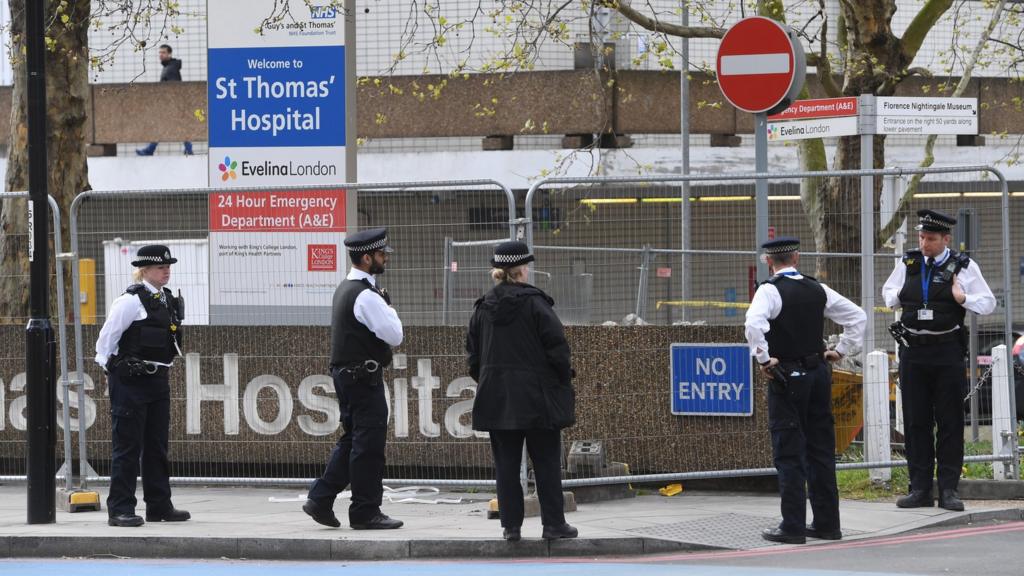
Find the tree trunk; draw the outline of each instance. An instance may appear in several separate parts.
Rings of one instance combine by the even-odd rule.
[[[62,237],[66,246],[70,242],[69,230],[70,204],[79,192],[89,189],[86,146],[87,103],[89,94],[88,73],[88,32],[92,0],[69,0],[65,3],[47,2],[46,14],[48,46],[45,59],[45,73],[47,96],[47,130],[48,192],[57,202],[61,210]],[[0,323],[23,323],[28,314],[28,304],[27,211],[25,201],[4,201],[0,215]],[[25,0],[9,0],[12,44],[14,82],[11,110],[11,128],[5,190],[24,191],[28,189],[27,75],[24,54]],[[71,299],[70,279],[64,289],[69,315],[77,311],[76,299]],[[37,218],[51,218],[48,210],[37,206]],[[66,247],[54,247],[53,256]],[[53,12],[63,6],[59,15]],[[68,17],[65,24],[62,14]]]

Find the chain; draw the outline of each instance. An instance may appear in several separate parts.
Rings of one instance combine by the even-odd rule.
[[[973,389],[968,392],[964,399],[964,402],[969,401],[971,397],[975,395],[984,383],[989,382],[992,371],[992,366],[990,365],[986,371],[977,379],[977,383]],[[1013,372],[1024,376],[1024,364],[1016,362],[1012,362]],[[1011,374],[1011,385],[1013,385],[1013,374]]]
[[[977,378],[976,384],[973,389],[971,389],[965,397],[963,402],[966,402],[970,400],[972,396],[974,396],[985,382],[989,380],[992,370],[991,364],[986,371],[982,375]]]

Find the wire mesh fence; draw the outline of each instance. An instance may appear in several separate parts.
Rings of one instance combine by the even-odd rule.
[[[73,208],[74,251],[82,258],[95,260],[95,298],[104,305],[82,332],[84,370],[99,382],[103,378],[90,360],[103,312],[128,283],[129,264],[139,246],[149,243],[166,243],[177,259],[170,286],[185,295],[185,357],[172,373],[172,457],[178,475],[196,477],[307,478],[317,475],[339,432],[339,413],[331,379],[327,375],[331,295],[348,268],[341,242],[346,225],[362,228],[385,226],[395,252],[381,280],[406,326],[408,347],[416,352],[414,360],[401,353],[388,373],[387,388],[394,424],[389,460],[396,477],[438,478],[438,472],[476,476],[485,465],[486,442],[466,434],[463,422],[465,380],[441,389],[437,371],[465,363],[458,348],[437,355],[435,342],[423,340],[412,327],[436,326],[442,322],[445,280],[444,247],[453,237],[468,243],[510,235],[515,206],[511,193],[498,183],[488,181],[386,183],[382,184],[293,189],[263,189],[239,191],[173,190],[150,192],[88,192],[80,196]],[[109,424],[104,418],[89,439],[90,464],[102,476],[109,468]],[[325,225],[297,233],[291,227],[308,216]],[[447,440],[467,444],[458,456],[444,447]],[[278,208],[299,207],[295,222]],[[97,397],[98,411],[106,411],[107,397]],[[410,406],[416,425],[409,431]],[[463,460],[464,451],[478,456]]]
[[[540,181],[527,196],[525,210],[517,214],[511,192],[496,182],[429,182],[347,187],[243,191],[256,197],[319,198],[326,194],[354,194],[345,220],[360,227],[386,226],[396,251],[382,280],[406,326],[406,338],[384,380],[390,408],[388,478],[486,484],[492,477],[487,437],[472,431],[469,418],[475,387],[464,362],[464,329],[476,299],[491,286],[488,261],[496,242],[525,236],[536,252],[535,282],[552,295],[567,329],[577,373],[577,424],[564,432],[565,450],[575,442],[602,444],[599,460],[567,452],[566,475],[571,479],[689,473],[729,473],[770,468],[771,454],[762,380],[753,379],[751,417],[715,417],[672,414],[668,370],[672,343],[743,342],[742,320],[757,281],[753,179],[749,175],[693,177],[685,214],[679,179]],[[268,288],[305,291],[288,280],[309,272],[309,253],[265,230],[234,231],[232,240],[216,239],[221,190],[83,193],[72,210],[74,251],[81,261],[95,260],[94,288],[75,286],[97,305],[73,341],[82,348],[89,461],[101,477],[109,471],[109,407],[105,379],[90,357],[109,302],[125,288],[133,251],[143,243],[167,242],[178,259],[169,286],[187,297],[185,356],[172,370],[171,455],[174,475],[196,481],[241,478],[299,482],[317,476],[340,430],[338,409],[327,373],[330,311],[319,299],[333,291],[314,286],[305,297],[313,308],[298,314]],[[1005,210],[998,179],[984,178],[980,169],[927,172],[906,213],[921,207],[943,210],[973,223],[964,240],[1003,307],[978,321],[979,355],[1003,336],[1009,256],[1024,254],[1020,238],[1003,235],[1006,220],[1020,221],[1024,205],[1014,196]],[[860,288],[859,208],[849,197],[828,205],[821,217],[836,235],[825,246],[815,241],[815,221],[801,197],[808,185],[801,175],[780,175],[769,185],[769,223],[775,234],[797,236],[804,242],[801,268],[857,302]],[[862,391],[856,365],[848,375],[835,377],[838,453],[859,433]],[[900,239],[878,232],[888,214],[875,214],[875,291],[892,270]],[[23,442],[16,429],[0,420],[0,477],[23,471]],[[230,293],[247,307],[244,321],[217,316],[213,285],[223,285],[227,275],[250,290]],[[12,395],[23,365],[12,327],[4,327],[3,374]],[[277,265],[218,265],[216,256],[251,249]],[[894,316],[879,303],[872,314],[879,348],[889,346],[885,328]],[[857,195],[857,175],[834,175],[833,190]],[[335,253],[335,270],[320,270],[332,288],[345,273],[344,258]],[[1020,286],[1011,283],[1014,318],[1022,318]],[[979,419],[988,413],[983,384],[979,388]],[[905,249],[916,245],[912,228],[906,227]],[[9,400],[4,415],[23,412]],[[89,281],[78,269],[77,282]]]

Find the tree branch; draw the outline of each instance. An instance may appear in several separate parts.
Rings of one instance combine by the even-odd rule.
[[[961,97],[968,87],[974,70],[981,56],[982,51],[992,34],[1001,17],[1007,0],[999,0],[994,10],[986,28],[980,37],[964,67],[964,71],[957,85],[953,91],[950,97]],[[897,207],[891,220],[883,226],[879,233],[879,241],[884,242],[894,234],[904,220],[908,204],[917,191],[923,175],[919,173],[912,177],[903,196],[899,198]],[[926,142],[924,154],[920,167],[926,168],[934,164],[934,147],[936,140],[936,135],[929,135]]]
[[[927,0],[906,30],[901,40],[901,48],[908,64],[912,62],[928,34],[937,22],[953,4],[953,0]]]
[[[666,34],[672,36],[691,38],[722,38],[727,30],[720,28],[682,26],[663,22],[640,13],[632,8],[629,4],[629,0],[612,0],[606,5],[616,10],[626,18],[638,25],[653,32]]]

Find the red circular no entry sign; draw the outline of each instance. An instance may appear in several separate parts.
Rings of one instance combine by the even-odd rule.
[[[716,57],[716,70],[719,84],[725,98],[736,108],[753,113],[767,112],[780,105],[786,105],[796,98],[803,85],[805,74],[805,63],[802,45],[791,30],[775,21],[764,17],[750,17],[739,21],[728,30],[722,40]]]

